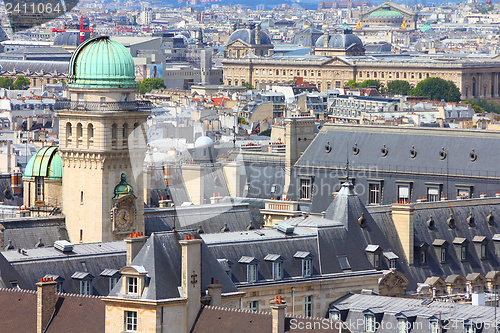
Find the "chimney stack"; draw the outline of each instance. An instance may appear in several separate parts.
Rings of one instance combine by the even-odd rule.
[[[261,27],[260,24],[256,24],[255,29],[255,43],[256,45],[260,45],[261,41],[260,35],[261,31]]]
[[[329,31],[325,29],[324,34],[324,47],[326,48],[328,47],[329,39]]]
[[[414,261],[414,204],[393,204],[391,208],[392,208],[392,215],[395,226],[404,251],[408,262],[411,265]]]
[[[199,312],[201,304],[201,283],[202,279],[201,274],[201,247],[202,239],[197,239],[193,236],[185,236],[185,239],[179,242],[182,247],[182,274],[181,278],[182,292],[182,297],[187,299],[186,315],[187,323],[186,327],[190,330],[194,323]]]
[[[148,237],[144,236],[142,232],[139,232],[135,233],[131,233],[128,238],[124,239],[127,245],[127,251],[126,266],[129,266],[138,253],[142,248],[146,241]]]
[[[211,284],[207,285],[207,289],[210,296],[211,296],[210,303],[211,306],[221,306],[221,293],[222,285],[218,284],[218,279],[215,284]]]
[[[272,333],[284,333],[285,331],[285,319],[286,307],[286,302],[281,299],[281,296],[275,296],[275,300],[271,301],[272,323]]]
[[[37,284],[37,333],[43,333],[47,327],[55,309],[56,301],[55,291],[57,282],[52,280],[52,278],[42,278]]]

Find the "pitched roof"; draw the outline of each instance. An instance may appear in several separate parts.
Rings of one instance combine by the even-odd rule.
[[[179,239],[184,239],[184,235],[192,235],[193,231],[187,232],[171,232],[153,233],[132,262],[132,266],[142,266],[141,270],[146,271],[149,277],[149,282],[141,296],[141,299],[153,300],[157,300],[180,297],[179,288],[181,285],[181,263],[182,251],[179,243]],[[207,246],[203,241],[201,247],[202,275],[201,273],[202,290],[205,290],[207,285],[211,283],[211,278],[220,281],[223,293],[238,292],[226,273]],[[120,296],[121,288],[123,278],[121,278],[109,296]],[[200,239],[199,235],[195,234],[197,239]]]
[[[48,333],[67,332],[104,332],[105,324],[104,320],[105,314],[105,305],[100,298],[85,296],[65,294],[56,294],[57,299],[55,315],[46,332]],[[9,332],[35,332],[37,323],[36,311],[37,307],[37,296],[36,292],[11,289],[0,289],[0,307],[2,310],[2,331]]]

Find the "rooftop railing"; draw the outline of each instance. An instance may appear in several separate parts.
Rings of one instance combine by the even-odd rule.
[[[150,111],[154,105],[149,101],[144,101],[140,100],[136,101],[112,102],[101,102],[79,101],[57,100],[54,106],[54,110],[64,110],[66,109],[74,111],[87,112],[97,111],[101,112],[128,111]]]

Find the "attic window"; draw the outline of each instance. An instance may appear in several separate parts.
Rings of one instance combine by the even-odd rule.
[[[338,258],[340,265],[343,271],[344,270],[350,270],[351,268],[349,261],[347,257],[348,256],[338,256]]]
[[[138,278],[136,277],[127,277],[126,282],[127,280],[127,294],[132,295],[137,295],[138,293]]]
[[[270,193],[273,194],[277,193],[276,192],[277,186],[276,184],[272,184],[271,187]]]
[[[370,313],[366,313],[364,317],[365,331],[368,332],[375,332],[376,323],[374,314]]]
[[[340,312],[338,309],[334,308],[333,309],[329,309],[329,319],[337,321],[341,319]]]

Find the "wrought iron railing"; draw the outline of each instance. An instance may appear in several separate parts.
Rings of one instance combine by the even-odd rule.
[[[79,111],[83,112],[92,111],[99,111],[103,112],[108,111],[147,111],[151,110],[153,106],[150,101],[146,101],[140,100],[136,101],[114,102],[100,102],[78,101],[61,100],[57,100],[54,105],[54,110],[63,110],[68,109],[74,111]]]

